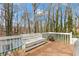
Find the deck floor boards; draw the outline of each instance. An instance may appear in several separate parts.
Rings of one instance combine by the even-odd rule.
[[[28,56],[72,56],[73,54],[73,46],[68,44],[64,44],[63,42],[56,41],[52,42],[48,41],[47,43],[38,47],[31,50],[27,52],[25,52],[25,55]]]

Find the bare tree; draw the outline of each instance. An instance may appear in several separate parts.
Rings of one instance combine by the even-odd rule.
[[[35,16],[37,8],[38,8],[39,4],[35,3],[32,3],[33,12],[33,16],[35,17],[33,17],[34,21],[34,31],[36,34],[36,16]]]
[[[24,27],[26,30],[27,23],[26,23],[28,20],[28,33],[31,33],[30,24],[29,13],[27,10],[27,7],[26,10],[24,10],[22,18],[24,22]],[[27,34],[27,29],[26,32]]]
[[[26,8],[26,15],[28,22],[28,32],[31,33],[30,24],[29,13]]]
[[[3,5],[5,14],[4,19],[5,17],[5,20],[6,32],[7,37],[8,35],[12,35],[12,25],[13,13],[13,4],[11,3],[6,3],[4,4]]]
[[[26,29],[26,24],[27,26],[26,19],[27,21],[26,16],[26,11],[24,10],[22,18],[24,22],[23,21],[24,25],[24,28],[22,29]],[[26,32],[27,34],[27,31]]]
[[[4,15],[3,11],[4,12],[2,8],[0,10],[1,14],[0,15],[0,26],[1,32],[0,30],[1,36],[5,34],[3,34],[4,32],[4,17],[3,13]]]

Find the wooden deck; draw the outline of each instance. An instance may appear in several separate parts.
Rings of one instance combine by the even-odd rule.
[[[25,52],[25,56],[72,56],[73,54],[73,46],[71,45],[65,44],[62,42],[56,41],[52,42],[48,41],[49,42],[45,44],[31,50],[27,52]]]

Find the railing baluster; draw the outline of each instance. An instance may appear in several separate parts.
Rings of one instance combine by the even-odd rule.
[[[18,47],[19,45],[18,49],[18,51],[20,47],[19,43],[20,39],[18,39]]]
[[[2,57],[2,43],[1,45],[1,53],[0,51]]]
[[[57,38],[59,41],[59,34],[57,34]]]
[[[64,42],[65,44],[65,35],[63,35]]]
[[[66,45],[66,35],[64,35],[65,43]]]
[[[63,35],[64,42],[65,44],[65,35]]]
[[[67,34],[66,36],[66,45],[67,43]]]
[[[66,44],[68,44],[67,38],[67,34],[66,37]]]
[[[10,52],[11,50],[11,39],[9,40],[10,42]]]
[[[66,35],[64,35],[65,37],[65,45],[67,43],[66,39]]]

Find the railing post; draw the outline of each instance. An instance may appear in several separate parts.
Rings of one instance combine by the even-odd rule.
[[[70,34],[70,44],[73,44],[72,35],[72,31]]]
[[[2,57],[2,43],[1,45],[1,53],[0,51]]]
[[[12,50],[11,41],[13,39],[10,39],[10,52]]]

